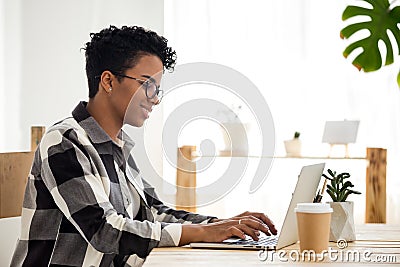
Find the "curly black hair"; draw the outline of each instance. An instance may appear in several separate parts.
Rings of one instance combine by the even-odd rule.
[[[102,30],[98,33],[90,33],[91,41],[86,43],[84,48],[86,60],[86,71],[89,89],[89,98],[94,97],[97,93],[101,75],[104,70],[111,70],[123,74],[126,70],[135,66],[141,57],[141,56],[151,54],[159,57],[162,62],[165,70],[173,71],[176,61],[176,53],[172,48],[167,46],[167,39],[159,35],[155,32],[148,30],[138,26],[124,26],[118,29],[115,25]]]

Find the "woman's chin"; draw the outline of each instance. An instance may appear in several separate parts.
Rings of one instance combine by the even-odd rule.
[[[127,120],[126,120],[124,124],[126,124],[134,127],[138,127],[138,128],[143,126],[145,121],[145,119],[138,119],[136,120],[131,120],[133,121]]]

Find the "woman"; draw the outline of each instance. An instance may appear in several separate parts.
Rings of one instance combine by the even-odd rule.
[[[51,265],[82,266],[140,266],[154,247],[167,246],[179,246],[194,242],[218,242],[232,236],[244,238],[246,234],[256,239],[259,231],[276,234],[276,229],[265,214],[247,212],[227,220],[171,209],[158,200],[153,188],[140,175],[131,153],[133,143],[121,130],[124,123],[140,128],[161,99],[160,80],[165,69],[172,70],[175,64],[175,52],[168,46],[166,39],[140,27],[111,27],[91,35],[91,41],[85,45],[86,67],[89,90],[89,102],[80,102],[69,117],[49,128],[37,149],[27,185],[23,206],[21,235],[10,266],[47,266]]]

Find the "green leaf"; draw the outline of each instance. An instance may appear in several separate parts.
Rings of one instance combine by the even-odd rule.
[[[332,186],[328,184],[327,186],[327,190],[328,189],[332,191],[335,191],[334,187],[332,187]]]
[[[343,54],[346,58],[350,54],[357,48],[362,48],[363,52],[356,57],[352,63],[360,70],[362,69],[366,72],[375,71],[382,67],[382,59],[378,44],[379,40],[383,41],[386,47],[387,52],[386,54],[385,65],[393,64],[394,58],[393,47],[391,42],[387,33],[388,30],[392,32],[398,47],[400,47],[400,31],[397,25],[400,21],[400,7],[396,6],[391,11],[388,0],[361,0],[372,5],[372,9],[356,6],[348,6],[344,11],[341,19],[346,20],[353,17],[362,16],[368,16],[372,20],[363,22],[358,22],[347,26],[341,30],[341,38],[348,38],[357,32],[363,29],[367,29],[370,33],[370,35],[364,39],[358,40],[351,44],[344,50]]]
[[[324,174],[322,174],[323,177],[329,180],[331,180],[333,179]],[[399,74],[400,74],[400,73],[399,72]]]
[[[400,89],[400,70],[397,76],[397,80],[398,86]]]
[[[336,178],[335,177],[336,172],[331,172],[333,171],[329,169],[327,170],[328,172],[332,177],[332,178]]]
[[[346,179],[350,177],[350,174],[348,173],[342,173],[343,180],[344,179]]]
[[[343,186],[340,190],[340,192],[342,192],[346,190],[348,189],[346,188],[353,187],[355,186],[349,181],[346,181]]]
[[[336,188],[336,180],[335,179],[331,179],[331,183],[332,187]]]
[[[343,174],[339,174],[337,177],[338,179],[338,183],[342,184],[343,182]]]
[[[350,193],[357,194],[361,194],[361,192],[353,190],[348,190],[352,192]]]
[[[333,192],[329,189],[327,189],[327,192],[330,196],[333,202],[337,202],[337,199]]]
[[[345,193],[346,192],[339,192],[338,195],[337,200],[338,202],[342,202],[343,201],[343,197]]]
[[[346,200],[347,198],[351,192],[350,190],[346,192],[342,197],[341,202],[347,201]]]

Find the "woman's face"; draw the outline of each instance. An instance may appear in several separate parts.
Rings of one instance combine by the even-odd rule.
[[[141,127],[146,119],[149,117],[154,105],[158,104],[159,98],[156,96],[150,100],[146,95],[146,89],[142,82],[149,80],[159,86],[162,77],[163,65],[161,61],[157,56],[151,55],[144,55],[139,60],[135,66],[125,71],[124,75],[136,78],[134,79],[123,77],[115,77],[121,80],[113,79],[112,90],[113,97],[111,104],[118,118],[123,121],[123,124],[127,124],[138,127]]]

